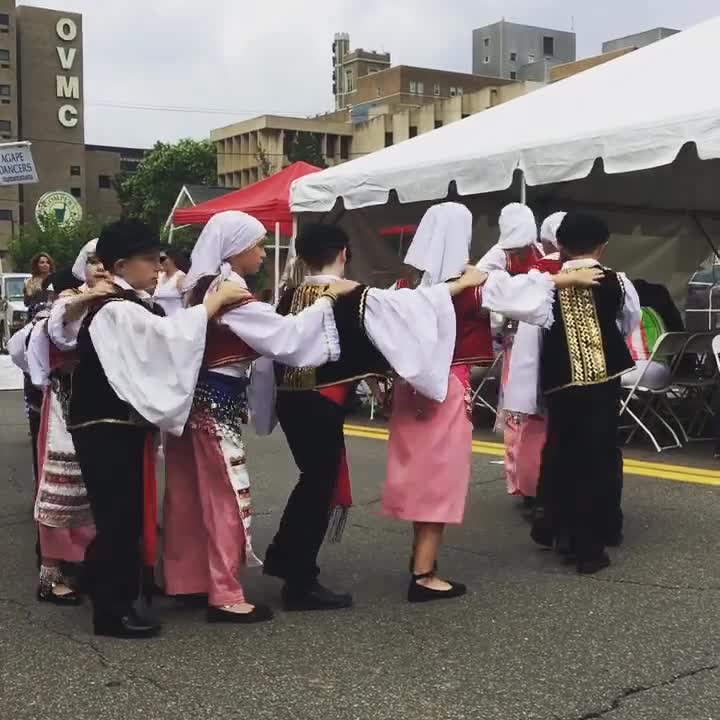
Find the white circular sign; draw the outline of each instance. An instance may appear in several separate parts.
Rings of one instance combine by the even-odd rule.
[[[47,216],[52,216],[59,225],[64,225],[69,223],[76,222],[82,219],[83,213],[82,207],[76,198],[68,193],[61,191],[54,191],[44,194],[39,200],[35,209],[35,215],[38,225],[45,230],[43,223]]]

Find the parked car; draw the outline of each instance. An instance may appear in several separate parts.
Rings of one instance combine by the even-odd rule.
[[[27,321],[27,309],[24,302],[24,288],[26,280],[31,276],[28,274],[14,273],[0,274],[0,352],[6,352],[7,344],[11,336],[25,325]]]

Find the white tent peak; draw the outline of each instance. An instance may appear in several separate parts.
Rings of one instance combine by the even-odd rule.
[[[380,151],[296,181],[290,196],[294,212],[329,211],[340,197],[348,209],[386,204],[393,189],[402,203],[444,199],[453,180],[460,195],[473,195],[504,190],[511,185],[514,171],[520,169],[531,186],[586,178],[598,158],[602,159],[606,173],[614,174],[658,167],[672,163],[685,143],[695,143],[700,159],[720,158],[720,85],[699,70],[715,66],[720,45],[720,16],[683,32],[463,120]]]

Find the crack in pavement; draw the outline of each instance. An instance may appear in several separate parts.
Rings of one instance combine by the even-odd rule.
[[[591,576],[587,578],[592,581],[613,584],[624,584],[650,588],[679,591],[712,592],[716,592],[720,591],[720,586],[708,586],[676,585],[649,582],[627,579]]]
[[[112,661],[94,642],[80,638],[70,633],[62,631],[34,618],[32,611],[27,604],[10,598],[0,597],[0,602],[20,610],[24,613],[26,621],[34,626],[40,625],[44,630],[50,634],[64,639],[88,649],[97,657],[101,667],[116,673],[126,682],[141,682],[150,685],[156,689],[165,692],[171,691],[161,683],[152,677],[133,672]],[[112,687],[112,681],[108,682],[105,686]]]
[[[691,678],[704,673],[711,672],[720,669],[720,662],[712,665],[697,668],[676,674],[670,678],[650,685],[631,687],[624,690],[612,700],[610,704],[599,710],[591,711],[576,718],[570,718],[567,720],[597,720],[619,709],[625,701],[631,698],[644,693],[670,686],[680,681]]]

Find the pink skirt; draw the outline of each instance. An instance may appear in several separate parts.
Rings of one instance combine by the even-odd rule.
[[[472,425],[469,409],[469,369],[466,365],[452,368],[446,400],[442,403],[435,403],[417,394],[408,383],[400,381],[395,384],[388,453],[388,469],[382,508],[385,515],[407,521],[452,524],[462,524],[471,476],[472,448]]]
[[[546,419],[540,416],[505,413],[504,439],[505,451],[505,473],[508,493],[515,496],[530,497],[536,497],[539,478],[542,452],[545,444],[547,429]]]

